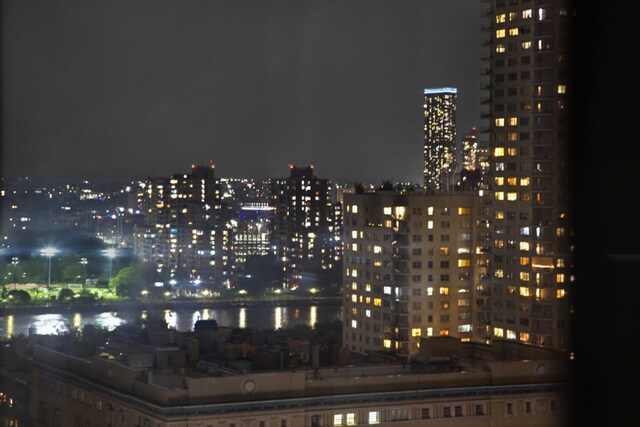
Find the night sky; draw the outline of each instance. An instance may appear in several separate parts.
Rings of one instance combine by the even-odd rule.
[[[317,175],[335,180],[380,183],[383,179],[422,181],[422,92],[425,87],[453,86],[458,88],[458,134],[478,125],[480,90],[482,22],[480,11],[486,4],[476,0],[223,0],[4,0],[3,5],[3,102],[2,175],[12,176],[148,177],[187,172],[192,163],[205,164],[213,160],[218,176],[258,178],[287,176],[289,163],[314,164]]]

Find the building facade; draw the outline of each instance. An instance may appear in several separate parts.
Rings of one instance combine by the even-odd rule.
[[[424,103],[423,107],[424,123],[424,187],[433,190],[449,189],[455,184],[454,175],[456,171],[456,130],[457,88],[429,88],[424,90]]]
[[[143,185],[142,211],[146,216],[144,223],[136,228],[134,234],[134,254],[144,262],[155,266],[161,278],[172,285],[186,286],[193,285],[212,287],[225,285],[230,273],[229,252],[232,242],[229,230],[222,222],[223,208],[221,200],[219,180],[215,176],[213,165],[207,166],[193,166],[190,174],[176,174],[169,178],[148,179]]]
[[[512,350],[505,346],[456,350],[456,368],[426,372],[423,365],[382,364],[257,372],[239,372],[209,363],[198,364],[197,349],[182,351],[174,346],[148,347],[135,354],[117,357],[75,354],[34,343],[31,354],[26,355],[22,367],[32,373],[27,379],[19,378],[17,370],[4,370],[0,376],[26,382],[23,390],[30,412],[20,414],[25,425],[42,426],[80,426],[215,427],[337,427],[357,425],[448,426],[462,424],[472,426],[567,426],[571,406],[566,380],[567,361],[554,356],[547,358],[531,357],[531,349],[515,349],[527,357],[515,355],[519,361],[504,359]],[[195,357],[185,362],[187,353]],[[425,341],[424,348],[431,348],[431,343]]]
[[[490,232],[487,218],[488,208],[476,193],[441,194],[421,193],[406,193],[379,191],[375,193],[344,194],[344,223],[343,344],[354,351],[371,351],[390,350],[402,354],[415,354],[419,349],[420,336],[454,336],[465,340],[484,341],[489,340],[490,298],[488,254],[490,250]]]
[[[290,177],[283,179],[276,179],[272,181],[271,201],[270,205],[274,210],[274,214],[272,234],[273,250],[283,267],[285,276],[283,287],[290,289],[295,289],[302,286],[314,286],[325,272],[335,269],[338,264],[340,240],[339,229],[336,224],[335,193],[334,186],[329,180],[316,177],[313,166],[301,167],[290,165]]]
[[[571,223],[568,145],[570,136],[569,125],[571,83],[569,79],[570,44],[573,12],[566,1],[518,1],[490,0],[484,14],[489,21],[484,29],[491,34],[484,44],[489,49],[484,58],[489,62],[486,69],[489,112],[489,143],[491,159],[491,179],[486,197],[492,205],[491,224],[493,238],[492,267],[492,335],[544,346],[567,348],[569,341],[569,289],[573,279],[571,271],[572,262]]]

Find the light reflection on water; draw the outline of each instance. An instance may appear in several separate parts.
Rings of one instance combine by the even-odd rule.
[[[215,319],[220,326],[263,328],[271,326],[276,329],[283,328],[295,324],[307,324],[312,326],[319,322],[331,321],[342,318],[341,306],[337,304],[314,306],[292,306],[256,306],[219,308],[163,310],[158,311],[157,315],[162,316],[167,322],[169,326],[181,331],[192,331],[197,320]],[[85,324],[91,324],[111,330],[121,325],[135,322],[137,318],[146,319],[151,312],[143,311],[139,312],[112,312],[92,313],[68,312],[57,314],[16,314],[0,317],[0,338],[21,334],[28,335],[29,327],[33,327],[36,334],[59,334],[82,328]]]
[[[35,316],[36,320],[32,325],[36,334],[43,335],[55,335],[63,333],[69,331],[69,327],[67,322],[62,314],[42,314]]]

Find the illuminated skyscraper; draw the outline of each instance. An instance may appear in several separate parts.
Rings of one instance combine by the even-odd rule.
[[[456,170],[456,110],[457,88],[424,88],[424,187],[433,190],[450,189],[454,183],[454,174]]]
[[[478,133],[475,127],[471,129],[472,130],[461,137],[461,145],[462,169],[471,170],[475,170],[480,168],[480,156],[478,142]]]
[[[193,166],[190,174],[176,174],[169,178],[148,179],[144,184],[142,206],[146,217],[145,222],[134,230],[134,254],[143,261],[152,264],[165,281],[181,286],[199,285],[208,287],[225,285],[232,269],[229,262],[228,249],[232,243],[228,228],[223,226],[221,218],[223,208],[221,200],[219,180],[215,177],[213,165],[207,166]]]
[[[568,80],[572,21],[574,13],[563,0],[525,1],[486,0],[491,5],[483,14],[491,20],[484,28],[491,36],[484,44],[490,51],[484,56],[489,63],[486,70],[489,113],[489,142],[491,161],[491,176],[487,197],[492,206],[493,255],[492,264],[492,324],[494,336],[533,344],[568,349],[569,321],[569,296],[572,279],[572,217],[570,208],[568,159],[570,95],[573,88]]]
[[[490,329],[488,268],[490,237],[487,219],[488,206],[484,204],[477,192],[440,194],[408,193],[384,191],[378,193],[344,194],[344,223],[343,344],[352,350],[364,352],[369,351],[392,350],[402,354],[414,354],[418,352],[420,337],[452,335],[466,341],[488,342]]]
[[[341,244],[338,228],[335,223],[335,192],[333,184],[329,180],[316,177],[312,165],[305,167],[290,166],[290,177],[272,180],[271,206],[274,210],[272,237],[274,253],[282,264],[285,275],[285,287],[295,289],[301,286],[315,287],[321,280],[321,276],[338,268],[339,252],[338,248]]]

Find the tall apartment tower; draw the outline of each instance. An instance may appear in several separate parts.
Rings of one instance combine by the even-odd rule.
[[[490,293],[488,269],[488,258],[490,247],[490,232],[487,219],[488,207],[477,192],[437,194],[425,193],[402,193],[391,191],[379,191],[375,193],[344,194],[343,315],[343,343],[352,350],[361,352],[391,350],[403,355],[418,353],[420,337],[451,335],[466,341],[488,342],[490,338]]]
[[[231,269],[224,251],[232,241],[221,221],[222,207],[219,181],[215,176],[213,165],[205,166],[193,165],[190,174],[176,174],[168,178],[147,179],[143,187],[142,209],[146,217],[144,224],[137,226],[134,232],[134,253],[140,259],[155,266],[159,274],[168,282],[182,286],[189,285],[212,287],[224,285]]]
[[[569,77],[570,42],[573,13],[567,0],[485,0],[491,6],[482,13],[490,20],[484,28],[491,36],[484,44],[490,50],[484,57],[489,63],[486,70],[489,112],[489,145],[491,160],[491,177],[487,199],[492,205],[493,256],[492,260],[492,332],[494,337],[511,339],[536,345],[567,349],[569,342],[569,290],[572,279],[571,210],[569,192],[568,153],[570,104],[568,97],[573,89]]]
[[[322,275],[337,266],[338,247],[341,245],[335,221],[335,198],[333,185],[329,180],[315,177],[313,165],[302,167],[290,165],[290,177],[283,179],[276,179],[272,181],[270,205],[274,213],[272,224],[272,246],[277,258],[282,264],[285,278],[283,286],[291,290],[303,286],[312,287],[318,284]]]
[[[461,136],[461,169],[472,170],[480,169],[480,156],[479,149],[478,132],[476,127],[474,127],[468,132]]]
[[[445,87],[441,88],[424,88],[424,188],[435,190],[450,189],[454,184],[454,174],[456,170],[456,109],[457,89]]]

